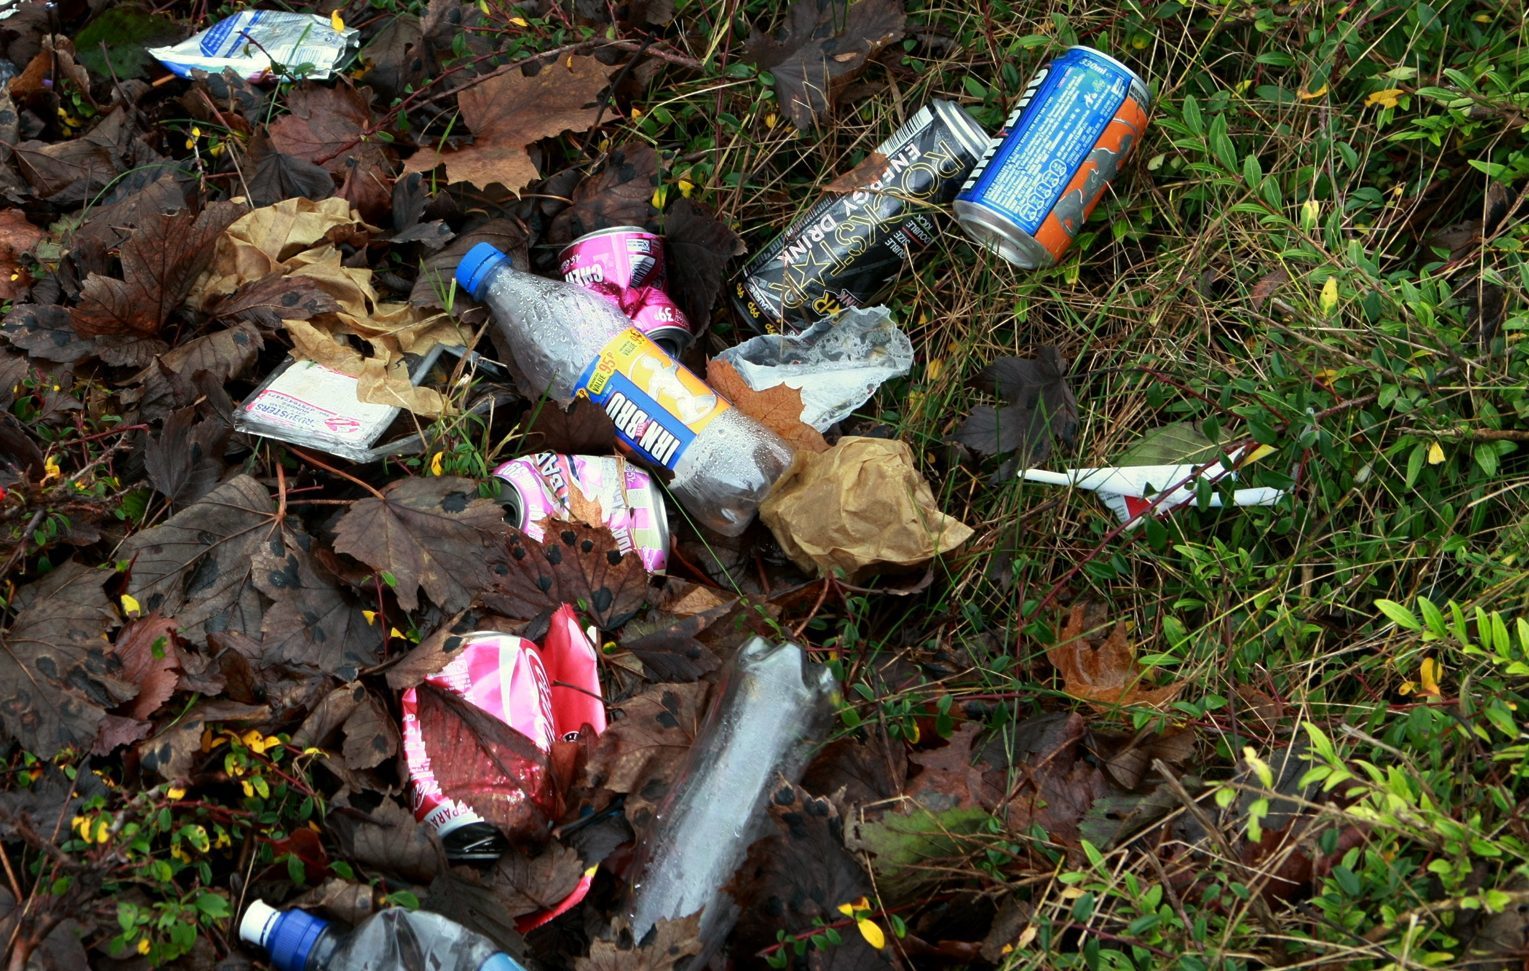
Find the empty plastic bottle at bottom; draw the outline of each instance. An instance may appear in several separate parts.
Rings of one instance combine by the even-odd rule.
[[[501,951],[485,937],[437,914],[394,907],[381,910],[349,931],[299,909],[280,911],[259,899],[251,902],[240,923],[240,938],[266,950],[276,971],[525,971],[523,966]]]
[[[779,777],[795,782],[828,728],[838,687],[828,668],[809,662],[795,643],[772,643],[758,636],[745,645],[725,671],[718,691],[672,791],[659,809],[657,833],[640,851],[631,909],[633,933],[640,941],[657,920],[683,917],[701,910],[700,940],[707,951],[725,937],[737,915],[736,905],[722,891],[767,820],[763,806]]]

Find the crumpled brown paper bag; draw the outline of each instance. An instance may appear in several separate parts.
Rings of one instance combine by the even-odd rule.
[[[193,288],[189,301],[197,307],[277,271],[312,280],[339,303],[339,311],[306,321],[284,321],[298,355],[359,378],[358,396],[366,402],[401,406],[428,418],[444,413],[447,400],[435,390],[413,387],[402,355],[426,353],[437,344],[462,345],[470,338],[448,314],[425,315],[407,303],[381,303],[371,281],[372,270],[344,266],[334,240],[378,232],[362,220],[346,199],[333,197],[322,200],[290,199],[252,211],[230,225],[217,242],[212,263]],[[368,358],[337,338],[346,334],[358,336],[373,348]]]
[[[958,547],[973,535],[971,529],[940,511],[931,488],[914,467],[911,450],[905,442],[847,436],[823,454],[801,453],[761,507],[760,516],[798,567],[828,576],[841,569],[851,582],[884,569],[912,567]]]

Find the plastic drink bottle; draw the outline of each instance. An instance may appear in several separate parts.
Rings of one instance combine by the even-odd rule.
[[[631,909],[633,935],[639,941],[657,921],[702,913],[699,935],[705,950],[727,934],[737,916],[737,906],[722,889],[744,859],[747,850],[768,819],[763,806],[780,777],[795,782],[823,737],[831,720],[837,685],[829,668],[809,662],[798,645],[755,638],[745,645],[724,672],[717,700],[710,706],[674,787],[659,808],[657,832],[639,850]]]
[[[793,451],[780,437],[737,410],[645,336],[616,306],[597,294],[570,283],[545,279],[513,268],[508,257],[490,244],[477,244],[463,258],[455,271],[458,284],[489,307],[523,373],[553,400],[566,404],[583,395],[602,407],[613,420],[619,441],[644,462],[673,471],[670,492],[699,522],[725,535],[738,535],[746,528],[775,481],[789,467]]]
[[[348,932],[300,909],[281,911],[257,899],[248,906],[238,928],[241,939],[265,949],[276,971],[421,971],[445,969],[464,971],[526,971],[522,965],[501,951],[487,938],[437,914],[394,907],[379,911]]]

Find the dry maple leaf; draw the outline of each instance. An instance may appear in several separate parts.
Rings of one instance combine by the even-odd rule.
[[[570,130],[583,132],[597,121],[601,110],[591,106],[612,70],[591,57],[571,57],[546,66],[533,77],[514,70],[491,76],[458,94],[462,117],[474,135],[474,144],[449,153],[423,147],[405,163],[404,172],[428,172],[443,163],[450,183],[469,182],[484,189],[497,182],[516,192],[539,176],[526,147],[535,141]]]
[[[903,37],[906,15],[901,0],[863,0],[848,4],[832,0],[798,0],[791,7],[781,28],[771,37],[756,34],[750,38],[748,57],[774,76],[777,98],[798,130],[813,129],[841,92],[863,72],[871,56]]]
[[[1135,650],[1127,638],[1124,622],[1118,622],[1103,640],[1091,644],[1084,633],[1097,625],[1088,624],[1089,605],[1080,603],[1073,607],[1057,645],[1047,651],[1048,660],[1063,674],[1065,693],[1086,701],[1102,710],[1121,705],[1162,705],[1176,697],[1183,686],[1177,683],[1155,688],[1142,686],[1143,672],[1137,663]]]
[[[122,663],[103,636],[116,620],[102,586],[111,575],[71,561],[17,592],[13,602],[19,609],[12,623],[0,635],[0,682],[7,686],[5,698],[0,699],[0,727],[26,750],[48,760],[66,746],[89,748],[108,709],[135,696],[140,688],[122,677]]]
[[[170,315],[184,301],[194,283],[211,260],[214,243],[241,210],[232,203],[214,203],[197,215],[188,211],[152,214],[137,226],[135,232],[121,248],[122,280],[91,273],[85,280],[79,304],[70,312],[74,328],[80,336],[125,335],[148,337],[156,336]]]
[[[476,483],[455,477],[402,479],[386,488],[381,496],[358,499],[337,523],[334,548],[392,576],[398,601],[405,610],[418,609],[420,588],[444,610],[455,611],[467,605],[473,594],[489,582],[487,559],[490,545],[507,531],[499,504],[476,496]]]
[[[746,248],[741,238],[709,209],[691,200],[682,198],[671,203],[664,216],[663,230],[669,259],[670,295],[680,303],[697,337],[704,332],[710,321],[710,312],[722,288],[725,270],[732,257],[744,254]]]
[[[800,390],[781,384],[759,392],[751,388],[728,361],[713,359],[707,365],[707,384],[742,412],[781,436],[796,450],[816,453],[827,452],[828,445],[820,432],[801,421],[803,406]]]

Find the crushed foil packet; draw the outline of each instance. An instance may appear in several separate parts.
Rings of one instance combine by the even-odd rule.
[[[336,31],[330,19],[319,15],[266,10],[246,10],[232,15],[192,37],[175,45],[147,50],[177,76],[190,78],[194,69],[218,75],[229,68],[248,80],[289,79],[328,79],[359,47],[359,31],[352,28]]]
[[[751,388],[759,392],[781,384],[800,390],[803,406],[801,421],[823,432],[867,401],[886,380],[908,374],[914,359],[911,341],[894,323],[886,306],[846,310],[794,334],[764,334],[717,354],[717,359],[728,362]]]

